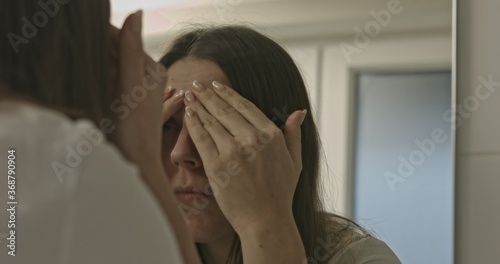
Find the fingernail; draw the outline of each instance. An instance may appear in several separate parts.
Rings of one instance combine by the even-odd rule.
[[[186,107],[185,109],[185,113],[186,113],[188,117],[193,117],[195,116],[195,112],[189,107]]]
[[[142,27],[142,22],[143,12],[142,10],[138,10],[133,16],[134,16],[132,23],[132,31],[137,33],[141,33]]]
[[[171,92],[173,88],[170,84],[169,86],[168,86],[165,88],[164,93],[167,94]]]
[[[165,101],[171,92],[173,88],[171,87],[173,86],[167,86],[164,91],[164,99]]]
[[[223,91],[225,88],[226,87],[222,84],[216,81],[213,81],[212,84],[214,86],[215,90],[219,91]]]
[[[205,87],[199,82],[195,80],[194,82],[193,80],[193,86],[195,90],[199,92],[203,92],[205,89]]]
[[[305,110],[302,110],[302,119],[300,124],[301,126],[304,121],[307,113],[307,109],[303,109]]]
[[[196,99],[193,93],[189,91],[186,91],[185,96],[186,100],[190,103],[194,102]]]
[[[183,98],[184,94],[184,90],[181,90],[177,92],[174,96],[174,102],[176,102]]]

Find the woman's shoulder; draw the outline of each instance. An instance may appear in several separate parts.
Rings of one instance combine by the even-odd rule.
[[[386,243],[368,234],[358,234],[347,244],[330,260],[329,264],[363,264],[367,263],[374,264],[402,264],[395,254]]]

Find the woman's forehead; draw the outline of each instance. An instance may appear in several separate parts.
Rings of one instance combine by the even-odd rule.
[[[211,82],[216,81],[227,84],[228,84],[227,78],[222,70],[217,64],[209,60],[193,58],[185,58],[174,63],[167,71],[168,76],[167,85],[172,87],[175,90],[183,90],[187,91],[193,89],[192,84],[195,80],[208,87],[211,87]]]

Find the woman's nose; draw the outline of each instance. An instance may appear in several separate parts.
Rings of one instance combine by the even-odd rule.
[[[179,133],[179,135],[171,153],[171,162],[177,167],[183,166],[187,168],[192,170],[200,168],[202,165],[201,159],[197,150],[188,132],[187,127],[183,125]]]

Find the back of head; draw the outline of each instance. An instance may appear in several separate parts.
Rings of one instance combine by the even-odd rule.
[[[101,0],[90,0],[80,1],[58,0],[37,1],[33,0],[11,0],[0,2],[0,35],[2,39],[0,43],[0,99],[11,98],[17,98],[29,101],[62,111],[72,118],[85,117],[89,118],[95,122],[106,116],[111,116],[110,105],[115,92],[111,90],[111,77],[110,73],[111,57],[111,45],[109,23],[110,10],[109,1]]]

